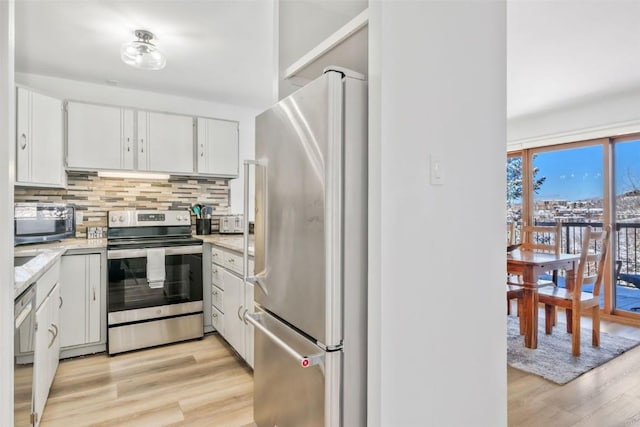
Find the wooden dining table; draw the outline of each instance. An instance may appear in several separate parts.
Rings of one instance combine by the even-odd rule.
[[[540,286],[538,282],[539,275],[554,270],[564,270],[567,289],[573,289],[575,277],[580,254],[557,254],[532,251],[515,250],[507,254],[507,273],[511,275],[517,275],[522,277],[523,295],[522,311],[519,315],[523,326],[525,346],[532,349],[537,348],[538,330],[538,290]]]

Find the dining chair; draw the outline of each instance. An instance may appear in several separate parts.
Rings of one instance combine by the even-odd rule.
[[[554,287],[547,287],[539,290],[539,302],[545,304],[545,331],[548,335],[552,332],[554,311],[555,307],[561,307],[565,309],[567,321],[567,332],[572,333],[572,353],[575,357],[580,355],[580,326],[581,314],[584,310],[591,309],[592,321],[592,346],[599,346],[600,338],[600,293],[602,289],[610,232],[610,226],[606,226],[602,231],[594,231],[591,226],[587,226],[583,239],[580,256],[574,282],[573,289]],[[583,285],[593,284],[593,292],[583,292]]]
[[[528,225],[523,225],[520,230],[521,244],[519,248],[522,251],[537,251],[559,255],[561,251],[562,223],[556,220],[556,224],[552,226]],[[522,278],[514,277],[509,277],[507,285],[507,314],[510,314],[511,300],[518,298],[519,303],[522,296],[522,288],[518,285],[518,281]],[[558,273],[556,269],[552,272],[552,280],[538,279],[538,287],[549,286],[557,286],[558,282]],[[554,325],[555,323],[555,314],[554,316]]]

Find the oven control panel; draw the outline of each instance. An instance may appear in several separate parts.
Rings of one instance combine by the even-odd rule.
[[[137,218],[138,222],[146,222],[159,221],[164,222],[166,218],[165,214],[163,213],[138,213]]]
[[[108,227],[135,227],[160,226],[191,225],[191,219],[189,210],[153,211],[155,210],[130,210],[126,211],[109,211],[108,216]]]

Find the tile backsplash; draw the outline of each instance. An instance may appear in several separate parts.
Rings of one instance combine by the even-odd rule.
[[[82,223],[76,225],[76,237],[86,237],[87,227],[107,227],[107,211],[112,210],[141,209],[188,209],[194,202],[213,207],[214,215],[229,214],[229,179],[221,178],[186,177],[172,176],[167,180],[154,180],[123,178],[110,178],[98,177],[96,172],[68,172],[67,189],[53,189],[15,186],[14,202],[46,202],[69,203],[76,205],[76,215],[82,215]]]

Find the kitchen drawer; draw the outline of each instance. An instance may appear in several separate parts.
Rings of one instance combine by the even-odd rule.
[[[238,274],[242,275],[243,271],[243,257],[227,251],[224,255],[225,263],[226,267]]]
[[[216,307],[212,307],[212,326],[218,331],[220,335],[224,336],[225,335],[224,328],[224,317],[222,313]]]
[[[224,290],[224,281],[223,268],[216,264],[212,264],[212,284],[223,290]]]
[[[225,265],[226,256],[225,258],[226,253],[224,250],[213,247],[212,250],[212,263],[225,266],[226,264]]]
[[[216,270],[216,266],[222,266],[241,276],[243,273],[243,256],[239,253],[214,247],[212,249],[212,264],[213,270]],[[254,262],[251,257],[249,260],[249,275],[252,275]],[[214,283],[218,284],[220,282],[216,282],[216,278],[213,278]],[[218,286],[223,289],[223,286]]]
[[[224,313],[225,309],[224,308],[224,291],[215,286],[212,286],[212,305],[219,310]]]

